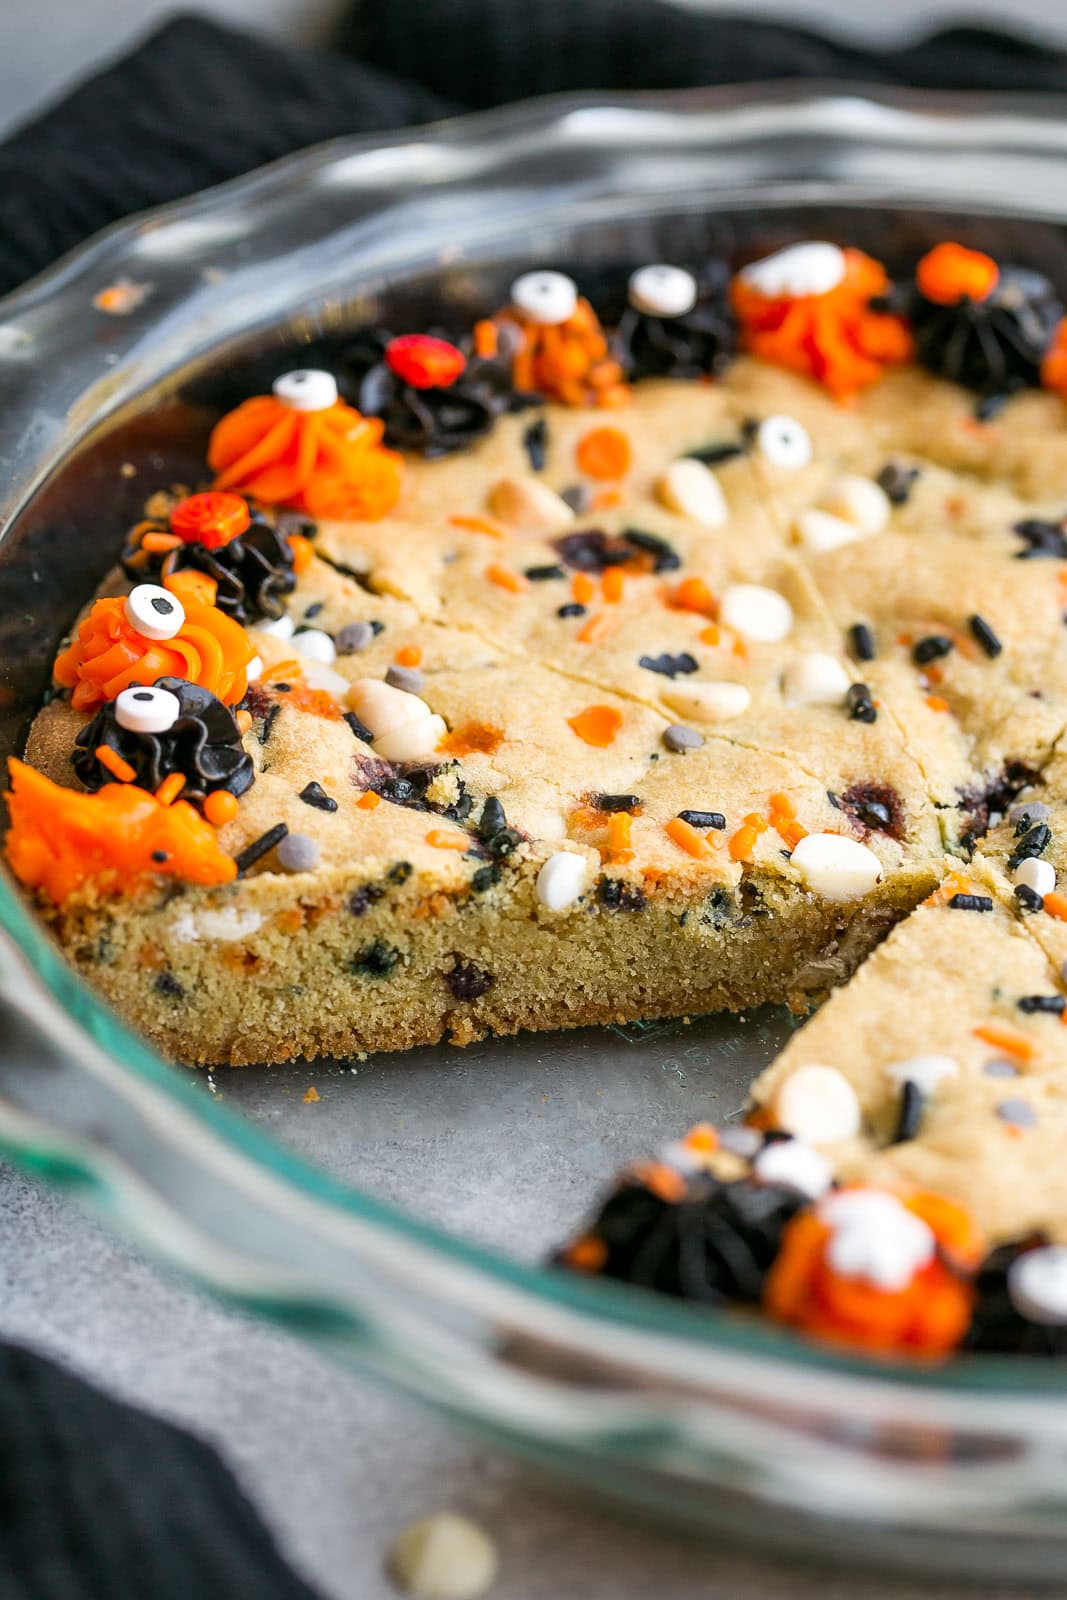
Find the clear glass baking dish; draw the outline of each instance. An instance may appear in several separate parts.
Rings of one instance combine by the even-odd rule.
[[[720,1533],[877,1565],[1059,1580],[1067,1552],[1067,1371],[1053,1364],[974,1357],[937,1370],[873,1366],[831,1355],[747,1318],[699,1310],[542,1268],[543,1247],[580,1213],[617,1157],[637,1153],[696,1114],[729,1114],[785,1028],[775,1014],[505,1041],[353,1064],[238,1071],[204,1083],[157,1060],[76,981],[6,876],[0,883],[0,1149],[28,1170],[75,1192],[158,1258],[212,1291],[387,1379],[588,1487]],[[469,317],[499,302],[517,265],[561,264],[609,299],[634,261],[763,248],[801,236],[834,235],[893,259],[948,233],[1042,268],[1067,285],[1067,125],[1062,104],[780,88],[615,99],[553,100],[415,131],[388,142],[341,141],[106,232],[0,308],[0,755],[15,750],[46,683],[57,639],[117,551],[124,526],[154,487],[193,479],[214,413],[290,365],[328,359],[347,328],[371,316],[402,326]],[[314,1080],[323,1096],[305,1115],[301,1093]]]

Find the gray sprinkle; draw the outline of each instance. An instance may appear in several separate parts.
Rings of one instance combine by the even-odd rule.
[[[385,679],[387,684],[400,690],[413,694],[420,694],[425,684],[425,676],[419,669],[393,665],[388,668]]]
[[[283,870],[293,873],[307,872],[315,869],[319,862],[320,850],[317,840],[307,835],[290,832],[279,844],[276,849],[276,860]]]
[[[357,621],[344,625],[335,636],[335,647],[339,655],[349,655],[359,653],[367,649],[374,637],[374,630],[371,624],[365,621]]]
[[[582,515],[592,508],[593,493],[588,485],[578,484],[566,488],[561,491],[560,497],[576,515]]]
[[[1050,814],[1048,805],[1039,801],[1020,801],[1013,805],[1008,812],[1009,820],[1014,823],[1025,817],[1033,824],[1047,821]]]
[[[671,752],[682,753],[688,750],[699,748],[704,744],[704,738],[695,730],[680,724],[672,724],[665,729],[662,736],[665,745]]]
[[[987,1062],[983,1068],[984,1075],[1000,1079],[1013,1078],[1018,1075],[1016,1067],[1009,1061],[1001,1058],[996,1058]]]
[[[1000,1103],[997,1107],[997,1114],[1006,1122],[1012,1125],[1022,1127],[1031,1127],[1037,1124],[1037,1115],[1033,1107],[1022,1099],[1014,1098]]]
[[[718,1139],[720,1147],[746,1160],[752,1159],[762,1147],[763,1139],[758,1130],[744,1125],[728,1126],[718,1129]]]

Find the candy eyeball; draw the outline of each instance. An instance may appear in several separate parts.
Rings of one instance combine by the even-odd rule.
[[[120,692],[114,702],[115,719],[121,728],[137,734],[158,734],[170,731],[181,715],[181,704],[174,694],[162,688],[135,685]]]
[[[147,639],[161,641],[175,637],[185,624],[185,611],[179,599],[162,587],[152,584],[142,584],[136,586],[126,598],[124,608],[126,620],[134,630]]]
[[[577,309],[578,295],[574,281],[562,273],[547,270],[524,273],[511,285],[510,298],[515,308],[531,321],[545,325],[553,325],[567,321]]]
[[[813,457],[813,448],[809,434],[799,422],[785,414],[774,414],[763,419],[758,426],[755,439],[757,450],[770,464],[788,470],[799,470],[809,465]]]
[[[693,309],[697,298],[697,283],[692,274],[683,269],[665,264],[651,264],[636,270],[629,279],[629,301],[637,311],[658,317],[673,318],[684,316]]]
[[[845,255],[839,247],[824,241],[806,241],[782,249],[742,269],[740,277],[751,288],[766,299],[793,299],[828,293],[843,281],[846,270]]]
[[[322,369],[299,369],[280,375],[272,385],[274,397],[291,410],[306,412],[326,410],[338,402],[338,390],[336,381],[332,374]]]

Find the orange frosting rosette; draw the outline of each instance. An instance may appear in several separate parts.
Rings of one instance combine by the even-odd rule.
[[[974,1296],[969,1278],[980,1262],[985,1245],[966,1211],[953,1201],[927,1192],[897,1197],[874,1189],[841,1190],[822,1204],[796,1215],[784,1230],[779,1252],[764,1285],[764,1309],[771,1317],[830,1343],[887,1355],[899,1354],[935,1358],[947,1355],[961,1342],[970,1321]],[[929,1229],[935,1246],[928,1259],[907,1274],[902,1287],[883,1287],[861,1272],[846,1272],[833,1265],[834,1201],[873,1197],[888,1205],[894,1201]]]
[[[822,293],[775,297],[764,296],[742,271],[731,284],[731,302],[738,321],[741,346],[760,359],[815,379],[842,401],[880,379],[886,366],[909,360],[914,346],[906,323],[899,315],[872,308],[870,300],[886,294],[891,286],[883,265],[857,249],[845,249],[842,253],[844,271],[839,283]]]
[[[148,638],[130,621],[125,597],[108,597],[97,600],[79,626],[73,642],[57,656],[53,671],[57,684],[72,690],[71,701],[75,709],[92,713],[132,684],[152,685],[161,675],[178,677],[202,686],[228,705],[242,700],[247,688],[246,669],[255,653],[247,632],[213,604],[214,584],[199,573],[178,573],[164,579],[164,588],[179,599],[185,616],[179,631],[167,639]]]
[[[1062,399],[1067,400],[1067,318],[1063,318],[1057,327],[1054,338],[1041,367],[1042,386],[1058,394]]]
[[[377,520],[389,513],[399,497],[402,475],[402,457],[381,445],[385,424],[378,418],[367,418],[337,398],[336,385],[327,372],[290,373],[277,381],[273,394],[251,397],[221,419],[212,432],[208,449],[208,463],[215,475],[214,489],[247,495],[264,504],[290,507],[318,517],[352,520]]]
[[[518,344],[512,358],[512,378],[516,390],[574,406],[617,407],[628,403],[631,392],[624,379],[622,367],[610,354],[608,340],[590,303],[583,297],[577,297],[572,311],[559,322],[546,323],[524,313],[516,303],[475,327],[475,352],[488,359],[497,355],[502,326],[516,331]]]
[[[106,888],[129,890],[132,880],[163,875],[202,885],[222,884],[236,877],[236,862],[219,848],[214,828],[189,803],[179,800],[169,805],[135,785],[111,784],[90,795],[63,787],[16,759],[8,761],[12,786],[7,798],[11,821],[4,848],[13,872],[27,888],[43,890],[56,905],[92,881]]]

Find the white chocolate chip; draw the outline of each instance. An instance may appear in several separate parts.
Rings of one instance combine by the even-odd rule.
[[[489,491],[488,502],[491,512],[505,522],[523,532],[549,534],[559,532],[573,523],[575,514],[571,507],[557,494],[545,484],[533,477],[499,479]]]
[[[567,851],[559,851],[550,856],[540,869],[537,877],[535,891],[538,901],[550,911],[563,911],[577,901],[585,886],[588,870],[586,858]]]
[[[404,1590],[422,1600],[477,1600],[489,1590],[497,1574],[498,1560],[495,1546],[484,1531],[469,1519],[450,1513],[436,1513],[404,1529],[391,1544],[387,1560],[388,1572]]]
[[[743,583],[729,586],[721,599],[720,622],[745,638],[757,642],[771,643],[783,640],[793,628],[794,614],[790,603],[778,592],[760,585]]]
[[[295,624],[293,618],[287,613],[283,613],[279,618],[267,621],[256,622],[256,631],[286,641],[293,638],[295,630]]]
[[[943,1055],[929,1054],[891,1063],[885,1067],[886,1074],[897,1086],[909,1081],[913,1082],[925,1096],[933,1093],[943,1078],[957,1075],[960,1069],[957,1059]]]
[[[163,688],[134,686],[119,692],[114,703],[114,713],[118,725],[125,730],[142,734],[157,734],[169,731],[181,715],[181,704],[177,696]]]
[[[443,718],[435,714],[431,714],[417,721],[406,723],[390,732],[375,739],[373,745],[374,752],[388,761],[404,761],[421,759],[434,753],[448,730]]]
[[[682,457],[672,461],[659,478],[656,486],[658,497],[667,508],[703,526],[712,527],[722,526],[729,520],[729,511],[719,480],[703,463],[693,458]]]
[[[337,403],[339,397],[336,380],[331,373],[320,369],[299,369],[280,375],[272,385],[274,397],[290,409],[302,412],[313,412],[327,409]]]
[[[261,656],[256,653],[247,664],[245,669],[246,679],[249,682],[253,682],[259,679],[262,675],[264,669],[264,665]]]
[[[772,414],[759,423],[755,437],[756,448],[768,463],[786,470],[797,471],[810,464],[813,454],[812,442],[808,433],[798,421],[786,414]]]
[[[773,1110],[777,1125],[797,1138],[814,1145],[836,1142],[853,1137],[859,1132],[861,1124],[860,1106],[852,1085],[836,1068],[819,1064],[799,1066],[780,1086],[775,1097]]]
[[[349,686],[347,698],[348,703],[376,739],[394,731],[404,725],[430,717],[430,708],[422,698],[391,686],[376,678],[361,678]]]
[[[1056,883],[1055,869],[1051,863],[1037,857],[1029,857],[1020,862],[1012,873],[1012,881],[1017,886],[1026,886],[1042,897],[1054,890]]]
[[[691,682],[674,684],[663,691],[663,698],[670,707],[684,717],[701,722],[715,722],[729,720],[741,715],[747,710],[751,701],[750,691],[742,684],[724,680],[707,682]]]
[[[880,1190],[844,1190],[825,1197],[818,1206],[819,1218],[830,1225],[831,1235],[826,1248],[827,1264],[837,1273],[846,1278],[862,1280],[885,1292],[901,1292],[911,1283],[916,1273],[935,1259],[936,1239],[928,1224],[906,1208],[896,1196]]]
[[[292,640],[293,645],[300,655],[328,666],[332,664],[336,657],[336,648],[332,637],[323,630],[310,628],[294,633]]]
[[[302,668],[302,677],[305,684],[310,688],[324,691],[340,701],[344,700],[350,687],[349,680],[331,668],[314,661],[309,661]]]
[[[809,552],[818,553],[834,550],[857,541],[863,537],[861,530],[854,523],[828,511],[817,508],[809,508],[799,513],[794,519],[793,530],[800,545]]]
[[[787,1188],[814,1199],[830,1188],[832,1181],[832,1170],[826,1158],[809,1144],[797,1138],[778,1139],[764,1145],[753,1160],[753,1176],[761,1183]]]
[[[578,302],[577,287],[572,279],[557,271],[541,270],[523,274],[512,284],[510,295],[512,305],[529,320],[544,325],[555,325],[565,322],[575,314]]]
[[[871,479],[857,474],[846,474],[833,481],[819,499],[823,509],[844,520],[853,524],[865,535],[874,535],[883,531],[890,520],[892,508],[887,495],[878,483]]]
[[[629,299],[632,306],[640,312],[661,318],[675,318],[685,315],[694,308],[697,297],[697,283],[692,274],[683,269],[665,264],[652,264],[640,268],[633,273],[629,281]]]
[[[881,863],[873,851],[856,840],[832,833],[811,833],[799,841],[792,852],[791,861],[807,887],[827,900],[842,901],[858,897],[872,890],[881,877]]]
[[[251,908],[229,906],[215,910],[206,908],[195,912],[187,910],[180,913],[173,921],[172,928],[174,939],[185,942],[193,942],[201,939],[229,942],[248,937],[258,931],[264,919],[261,913]]]
[[[1021,1315],[1033,1321],[1048,1325],[1067,1324],[1067,1245],[1049,1245],[1026,1251],[1017,1257],[1008,1269],[1007,1283],[1010,1299]]]
[[[837,658],[824,652],[812,651],[800,655],[788,664],[783,674],[782,683],[783,697],[787,705],[817,705],[840,706],[844,703],[851,681],[850,676]]]
[[[746,284],[766,299],[792,299],[828,293],[842,282],[846,269],[845,255],[839,247],[825,241],[806,241],[789,246],[743,268],[739,275]]]
[[[125,618],[132,628],[143,637],[156,641],[168,640],[179,633],[185,622],[185,609],[177,597],[158,585],[146,583],[136,586],[126,598],[124,605]]]

